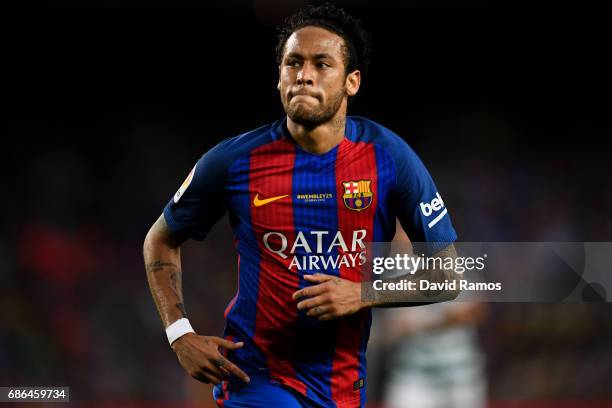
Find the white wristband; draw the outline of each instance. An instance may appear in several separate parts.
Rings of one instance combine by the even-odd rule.
[[[184,335],[188,333],[195,333],[187,318],[182,318],[167,326],[166,331],[167,337],[170,345],[179,338]]]

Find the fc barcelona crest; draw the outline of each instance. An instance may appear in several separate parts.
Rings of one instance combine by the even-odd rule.
[[[364,210],[371,205],[373,198],[373,194],[371,190],[371,180],[360,180],[356,181],[343,182],[344,189],[343,200],[346,207],[351,210],[358,211]]]

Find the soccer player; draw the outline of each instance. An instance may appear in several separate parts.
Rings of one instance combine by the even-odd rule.
[[[452,243],[457,238],[446,209],[426,168],[411,148],[396,134],[369,119],[346,116],[348,103],[357,93],[368,62],[369,40],[359,21],[333,5],[306,8],[288,19],[280,33],[278,48],[279,77],[278,88],[286,117],[220,143],[202,156],[147,235],[143,249],[149,284],[171,345],[181,365],[194,378],[215,384],[214,394],[220,407],[363,407],[365,403],[365,354],[371,319],[370,307],[389,305],[385,300],[362,301],[360,278],[361,259],[366,243],[390,241],[394,237],[396,216],[413,241]],[[185,316],[181,285],[180,244],[189,238],[203,240],[210,229],[228,211],[239,259],[239,289],[227,307],[224,338],[196,335]],[[455,247],[447,244],[438,254],[453,256]]]
[[[383,318],[385,329],[385,341],[394,345],[388,365],[390,371],[385,394],[385,408],[461,408],[465,407],[481,408],[486,406],[486,384],[484,370],[484,358],[479,344],[476,326],[481,320],[485,311],[483,304],[462,302],[460,303],[439,303],[423,308],[407,308],[386,310]]]

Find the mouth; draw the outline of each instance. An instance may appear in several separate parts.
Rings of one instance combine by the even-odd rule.
[[[289,103],[293,105],[299,105],[297,104],[311,106],[318,105],[319,101],[319,99],[310,95],[300,94],[298,95],[294,95],[290,98]]]
[[[291,99],[291,100],[298,99],[317,99],[313,96],[309,95],[294,95]]]
[[[298,92],[294,92],[290,93],[290,98],[291,100],[295,98],[304,99],[310,99],[310,98],[318,100],[319,99],[316,95],[303,91],[296,91]]]

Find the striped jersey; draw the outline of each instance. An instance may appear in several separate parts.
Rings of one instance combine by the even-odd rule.
[[[344,140],[324,154],[313,154],[301,148],[289,134],[285,118],[220,143],[201,157],[181,187],[163,210],[170,230],[200,241],[217,221],[228,211],[235,239],[239,267],[238,290],[226,309],[225,338],[246,343],[244,347],[229,353],[228,358],[250,375],[262,375],[301,394],[315,404],[326,407],[360,407],[365,404],[366,350],[371,320],[370,310],[364,309],[355,314],[323,323],[298,310],[292,296],[294,292],[311,284],[303,279],[303,275],[320,272],[359,282],[364,249],[367,242],[388,242],[394,238],[397,216],[412,242],[454,242],[456,237],[449,215],[430,175],[417,155],[400,137],[377,123],[362,117],[347,117]]]

